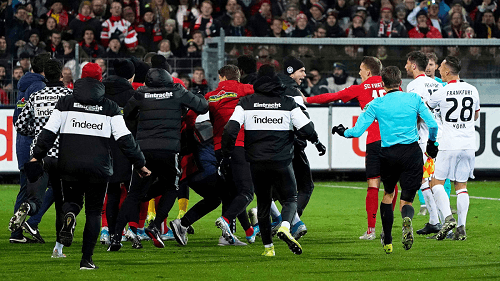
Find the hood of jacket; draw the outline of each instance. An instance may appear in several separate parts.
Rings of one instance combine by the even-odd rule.
[[[173,79],[171,75],[165,70],[160,68],[152,68],[148,70],[146,77],[145,84],[147,87],[154,88],[158,88],[169,87],[173,86]]]
[[[87,78],[82,78],[77,80],[74,84],[73,95],[76,101],[80,102],[82,104],[86,104],[93,105],[98,104],[104,99],[105,89],[104,84],[97,80],[89,77],[85,77]]]
[[[113,75],[103,80],[102,84],[103,83],[105,87],[105,93],[112,96],[117,95],[126,91],[133,90],[135,90],[134,89],[131,83],[126,79],[122,77],[115,75]]]
[[[18,83],[18,89],[23,92],[27,90],[29,86],[35,82],[42,82],[46,83],[47,82],[44,76],[40,74],[36,73],[28,72],[26,74],[22,76]]]
[[[283,73],[278,73],[277,75],[283,84],[287,87],[297,87],[299,86],[295,80],[290,77],[290,76]]]
[[[272,96],[278,96],[282,95],[285,89],[285,88],[282,82],[278,76],[271,77],[267,76],[265,76],[258,78],[254,83],[254,91],[265,95]]]

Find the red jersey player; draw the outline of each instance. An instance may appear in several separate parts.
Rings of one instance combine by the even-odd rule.
[[[312,103],[323,104],[339,100],[346,102],[356,99],[362,109],[375,98],[384,96],[385,94],[380,73],[382,69],[382,63],[376,57],[365,56],[362,61],[360,67],[360,75],[363,82],[359,85],[353,85],[345,89],[335,93],[328,93],[310,97],[304,98],[305,103]],[[378,210],[378,195],[380,184],[380,163],[379,154],[381,142],[379,127],[378,122],[373,122],[367,130],[368,134],[366,144],[366,157],[365,162],[368,187],[366,199],[366,208],[368,219],[368,230],[359,238],[365,240],[375,240],[375,234],[376,215]],[[396,200],[393,200],[393,208],[394,208]],[[395,190],[396,194],[395,199],[397,196],[397,187]]]

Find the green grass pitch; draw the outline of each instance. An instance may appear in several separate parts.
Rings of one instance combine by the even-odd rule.
[[[162,279],[183,280],[455,280],[500,279],[500,226],[500,182],[472,181],[468,187],[470,196],[498,198],[494,200],[471,198],[467,224],[468,239],[464,241],[434,241],[417,235],[412,249],[406,252],[401,245],[401,213],[396,209],[393,233],[394,254],[388,255],[384,253],[379,239],[372,241],[362,241],[357,238],[366,230],[365,206],[366,182],[317,182],[312,198],[302,218],[308,229],[308,234],[299,240],[303,248],[303,254],[299,256],[293,255],[282,241],[275,239],[276,257],[262,257],[263,247],[260,237],[254,244],[243,247],[217,246],[220,232],[213,223],[220,214],[220,208],[194,224],[195,234],[190,236],[186,247],[179,247],[175,241],[167,241],[165,249],[157,249],[149,242],[144,242],[144,248],[139,250],[132,249],[130,241],[118,252],[107,252],[105,246],[97,244],[93,259],[100,268],[95,271],[79,271],[81,253],[82,235],[85,218],[83,210],[77,218],[77,224],[73,246],[64,249],[66,259],[54,259],[50,257],[55,240],[54,218],[55,214],[52,206],[40,225],[40,231],[47,243],[27,245],[10,244],[8,240],[10,233],[7,228],[18,189],[15,185],[0,185],[0,280],[158,280]],[[416,215],[413,222],[414,231],[422,227],[429,217]],[[244,232],[238,224],[237,235],[244,241]],[[200,199],[192,191],[190,206]],[[378,215],[376,228],[377,236],[381,231],[381,223]],[[178,208],[175,204],[171,213],[172,218],[177,215]],[[456,197],[451,197],[452,206],[456,206]],[[418,213],[418,198],[414,206]],[[255,199],[249,207],[255,206]]]

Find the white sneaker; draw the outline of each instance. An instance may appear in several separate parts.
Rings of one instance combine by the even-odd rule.
[[[241,241],[235,236],[234,237],[234,244],[230,244],[223,236],[220,236],[218,244],[220,246],[247,246],[247,244]]]
[[[368,234],[366,231],[362,236],[359,237],[359,239],[364,240],[373,240],[377,237],[376,236],[375,232],[372,232]]]
[[[60,254],[59,251],[56,249],[54,249],[52,254],[51,257],[52,258],[66,258],[66,255],[61,252]]]

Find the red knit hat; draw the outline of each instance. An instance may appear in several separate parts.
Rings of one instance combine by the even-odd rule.
[[[101,67],[98,64],[90,62],[84,66],[82,70],[82,74],[81,78],[84,78],[89,77],[97,80],[101,82],[102,82],[102,71]]]

